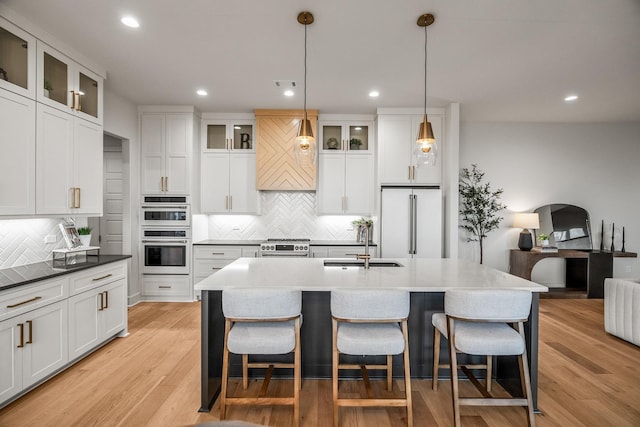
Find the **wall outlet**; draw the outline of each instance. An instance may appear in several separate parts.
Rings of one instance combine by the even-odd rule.
[[[44,243],[56,243],[57,239],[57,236],[55,235],[46,235],[44,238]]]

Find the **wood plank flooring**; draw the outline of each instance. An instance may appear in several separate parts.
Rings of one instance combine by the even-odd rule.
[[[219,408],[215,405],[210,413],[198,413],[200,386],[199,335],[200,303],[141,303],[129,310],[130,337],[117,339],[0,411],[0,426],[190,426],[201,422],[218,420]],[[539,404],[542,414],[536,415],[537,426],[640,426],[640,348],[605,333],[603,327],[603,299],[543,299],[540,304],[540,371]],[[452,426],[450,383],[443,380],[438,392],[431,391],[431,380],[413,380],[414,421],[416,426]],[[301,426],[306,427],[325,427],[332,423],[331,384],[330,380],[304,380],[301,393]],[[340,411],[341,426],[406,426],[406,411],[396,408],[345,408]],[[482,408],[464,407],[462,411],[462,426],[510,426],[527,424],[523,408]],[[292,409],[283,407],[231,407],[227,417],[272,426],[292,426]],[[291,382],[273,380],[268,392],[283,395],[291,392]],[[341,383],[341,393],[364,394],[360,382],[346,381]],[[381,382],[374,381],[374,392],[382,396],[389,396]],[[248,393],[256,392],[262,383],[252,380]],[[234,382],[231,393],[243,394],[241,384]],[[473,393],[473,386],[463,382],[462,393]],[[397,394],[403,383],[397,380],[393,387]]]

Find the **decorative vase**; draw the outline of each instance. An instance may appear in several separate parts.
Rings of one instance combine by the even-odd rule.
[[[549,246],[550,244],[549,240],[547,238],[546,240],[542,240],[541,243],[543,247]]]
[[[82,246],[90,246],[91,236],[91,234],[87,235],[79,235],[79,236]]]

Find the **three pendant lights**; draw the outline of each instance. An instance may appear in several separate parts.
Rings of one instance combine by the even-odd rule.
[[[314,17],[310,12],[305,11],[298,14],[297,21],[305,27],[304,46],[304,96],[303,117],[300,123],[294,147],[294,152],[297,163],[302,166],[315,164],[316,146],[316,142],[311,124],[307,116],[306,104],[307,86],[306,78],[307,74],[307,26],[314,22]],[[413,155],[415,160],[418,165],[422,164],[431,166],[435,165],[437,153],[437,147],[431,123],[428,120],[426,108],[427,102],[427,27],[435,21],[433,14],[423,14],[418,18],[417,25],[425,29],[424,84],[424,113],[423,120],[419,127],[416,142],[418,145],[415,149]]]

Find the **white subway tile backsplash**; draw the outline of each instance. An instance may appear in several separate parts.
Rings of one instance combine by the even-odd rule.
[[[61,236],[58,225],[62,220],[49,218],[47,219],[26,219],[4,220],[0,221],[0,268],[5,268],[34,263],[43,261],[51,258],[53,249],[64,247],[64,241]],[[57,235],[57,243],[44,243],[44,237],[48,235]]]

